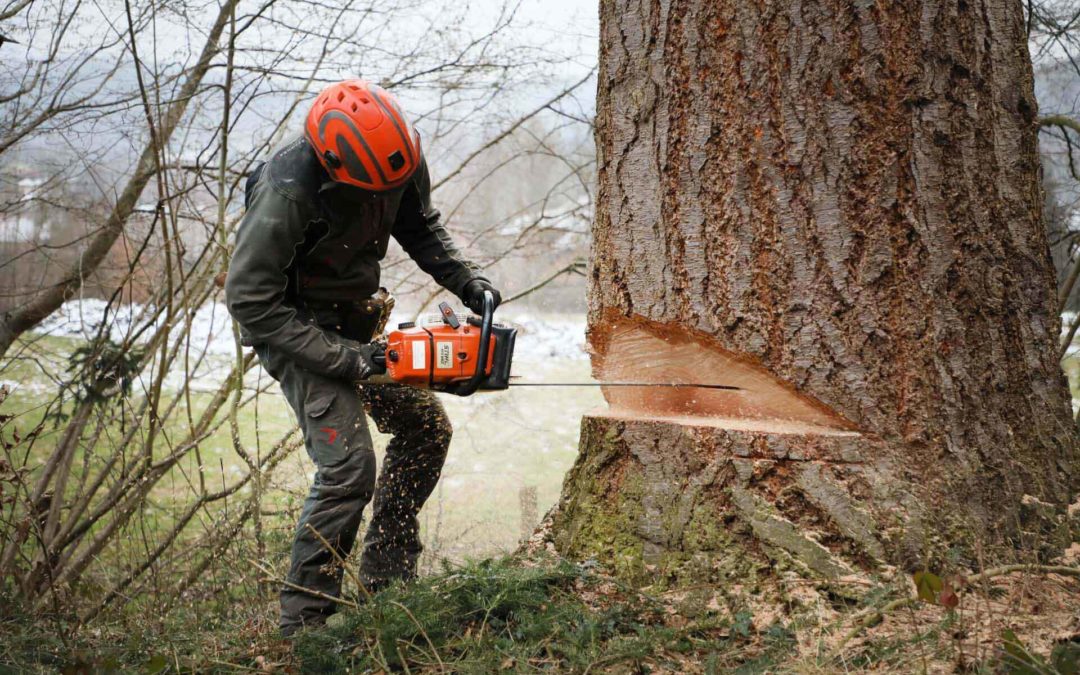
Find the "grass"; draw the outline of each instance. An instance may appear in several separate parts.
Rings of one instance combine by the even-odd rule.
[[[795,644],[793,633],[778,623],[760,635],[752,630],[748,612],[729,619],[726,612],[706,612],[687,621],[657,599],[632,590],[576,564],[557,559],[523,560],[510,557],[455,566],[411,586],[388,590],[344,614],[327,629],[302,633],[296,640],[292,657],[301,672],[331,673],[393,671],[410,672],[440,670],[465,673],[514,672],[584,672],[657,668],[679,672],[691,663],[709,663],[714,672],[730,672],[744,667],[745,672],[763,672],[790,654]]]
[[[278,639],[273,625],[236,602],[200,619],[192,614],[194,607],[181,608],[166,619],[147,615],[140,622],[108,623],[65,640],[56,637],[62,633],[23,617],[9,616],[0,626],[0,672],[237,672],[250,669],[269,669],[308,673],[397,672],[588,672],[650,668],[680,672],[704,663],[708,672],[764,672],[793,653],[795,636],[779,623],[760,634],[753,630],[750,613],[705,612],[688,621],[658,599],[631,590],[583,566],[559,559],[505,557],[447,566],[441,572],[408,585],[391,588],[362,603],[359,608],[337,615],[326,628],[301,633],[291,645]]]
[[[447,565],[438,573],[382,592],[333,617],[326,628],[306,630],[287,643],[276,636],[270,597],[263,603],[222,602],[219,607],[200,599],[160,617],[150,614],[121,623],[105,622],[62,641],[49,626],[11,616],[0,624],[0,672],[103,672],[482,673],[498,672],[619,673],[729,673],[942,672],[1003,673],[1017,675],[1076,675],[1080,650],[1078,637],[1051,640],[1035,637],[1030,629],[993,629],[981,651],[973,645],[982,629],[973,610],[995,596],[1002,603],[1021,602],[999,618],[1005,625],[1019,621],[1068,624],[1078,594],[1075,588],[1060,597],[1050,590],[1063,580],[1020,576],[1003,581],[1006,587],[988,596],[967,595],[956,612],[925,603],[892,615],[839,655],[830,649],[858,609],[849,607],[829,619],[803,612],[754,614],[751,605],[710,604],[705,610],[685,611],[685,597],[632,589],[603,574],[595,566],[542,555],[533,557],[513,556]],[[1030,603],[1063,604],[1062,616],[1037,616]]]
[[[842,650],[834,649],[867,605],[880,606],[903,588],[870,587],[860,603],[831,603],[824,594],[821,601],[837,611],[823,613],[803,598],[782,612],[774,597],[766,606],[734,589],[704,587],[678,593],[633,589],[603,574],[593,562],[576,563],[540,554],[444,565],[439,572],[372,597],[334,617],[328,627],[301,633],[291,645],[277,637],[275,589],[247,592],[236,570],[217,569],[208,588],[169,608],[142,607],[78,629],[48,615],[20,616],[0,599],[0,672],[244,672],[254,670],[313,673],[418,672],[648,672],[715,673],[956,672],[1076,675],[1080,645],[1074,620],[1080,589],[1073,578],[1023,574],[1000,578],[1000,584],[963,592],[956,611],[925,603],[892,613]]]

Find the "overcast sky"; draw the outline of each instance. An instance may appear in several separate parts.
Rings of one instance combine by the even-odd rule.
[[[586,51],[585,56],[590,57],[595,61],[598,37],[598,13],[599,3],[586,0],[524,0],[520,12],[528,20],[535,23],[539,30],[548,31],[554,40],[577,41]],[[474,4],[494,12],[503,4],[503,0],[477,0]]]
[[[513,77],[515,85],[497,106],[510,115],[533,108],[595,68],[598,44],[598,2],[586,0],[520,0],[512,27],[497,40],[526,48],[540,47],[560,65],[536,66]],[[448,32],[459,32],[459,44],[489,33],[507,6],[519,0],[426,0],[399,16],[390,18],[387,30],[408,45],[410,30],[431,30],[431,19],[437,28],[443,18]],[[203,26],[212,16],[212,9],[219,0],[206,0],[207,17],[161,12],[153,31],[147,30],[139,34],[141,56],[148,69],[160,68],[164,73],[195,60],[204,39]],[[4,81],[17,83],[26,71],[49,54],[49,28],[59,19],[49,13],[51,7],[41,3],[0,27],[21,42],[17,45],[4,44],[4,58],[0,68]],[[59,47],[73,59],[98,45],[104,35],[123,43],[126,22],[121,0],[106,0],[83,6],[78,19]],[[127,153],[127,145],[140,143],[140,138],[122,140],[124,126],[97,127],[92,135],[67,134],[67,144],[114,148],[119,153]],[[268,124],[292,99],[292,93],[280,97],[260,98],[249,113],[261,113],[236,122],[239,131]],[[595,85],[586,84],[577,91],[573,102],[563,101],[568,112],[591,112]],[[425,90],[400,91],[409,110],[431,109],[434,103],[424,100]],[[246,37],[274,44],[274,32],[282,30],[282,23],[266,22]],[[134,70],[126,62],[110,86],[125,91],[134,86]],[[105,73],[123,49],[122,44],[114,44],[108,52],[94,58],[101,62],[96,72]],[[322,76],[359,76],[378,78],[381,74],[373,59],[371,72],[350,72],[324,68]],[[300,73],[313,55],[298,52],[295,70]],[[251,0],[241,0],[241,14],[261,4]],[[281,10],[285,18],[297,20],[296,5]],[[81,87],[98,87],[91,77]],[[32,26],[38,26],[42,32],[34,34]],[[216,122],[202,126],[216,129]]]

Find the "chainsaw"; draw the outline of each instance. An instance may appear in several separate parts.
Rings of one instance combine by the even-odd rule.
[[[467,397],[479,391],[500,391],[511,387],[639,387],[696,388],[739,391],[739,387],[715,384],[648,382],[517,382],[510,374],[518,329],[494,322],[494,299],[491,291],[484,291],[482,315],[462,317],[445,302],[440,303],[438,317],[431,319],[402,323],[378,343],[382,348],[374,356],[375,364],[386,369],[384,374],[364,380],[371,383],[399,383]]]
[[[439,304],[439,317],[436,321],[403,322],[381,342],[382,350],[374,355],[375,364],[386,368],[385,378],[369,378],[369,381],[387,381],[465,396],[481,391],[506,390],[510,384],[510,373],[517,332],[516,328],[494,323],[494,297],[490,291],[484,291],[482,316],[459,316],[445,301]]]

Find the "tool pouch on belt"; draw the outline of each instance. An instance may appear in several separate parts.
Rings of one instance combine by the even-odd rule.
[[[346,338],[366,343],[382,334],[394,305],[394,297],[384,288],[380,288],[378,292],[369,298],[316,303],[306,302],[307,307],[314,315],[317,323],[323,327],[330,329]]]

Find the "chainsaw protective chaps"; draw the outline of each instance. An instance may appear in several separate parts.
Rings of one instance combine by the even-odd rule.
[[[416,574],[417,561],[422,550],[417,514],[437,484],[453,431],[443,405],[431,392],[403,385],[367,385],[357,390],[353,384],[310,372],[265,344],[255,348],[264,369],[279,382],[301,428],[307,451],[317,470],[298,522],[286,585],[281,590],[281,629],[287,635],[306,625],[320,625],[336,610],[336,603],[322,596],[340,597],[343,572],[336,558],[347,559],[355,543],[365,507],[374,500],[371,520],[365,536],[360,565],[360,581],[371,591],[378,591],[396,579],[412,579]],[[381,472],[376,482],[376,458],[365,412],[370,412],[380,431],[391,434]],[[337,550],[334,556],[310,529],[309,525]]]

